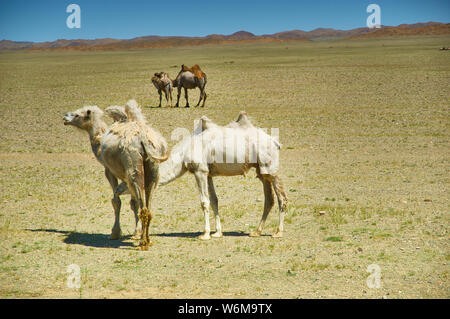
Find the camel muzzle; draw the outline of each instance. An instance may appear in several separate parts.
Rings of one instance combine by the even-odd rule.
[[[74,113],[68,113],[66,114],[65,114],[63,118],[64,124],[65,125],[70,125],[72,120],[73,120],[74,115],[72,114]]]

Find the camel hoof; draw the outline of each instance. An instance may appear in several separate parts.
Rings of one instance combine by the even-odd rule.
[[[139,240],[141,237],[141,233],[134,233],[131,238],[131,239],[135,240]]]
[[[273,234],[272,237],[273,238],[282,238],[283,237],[283,233],[281,232],[277,232]]]
[[[140,244],[137,248],[136,246],[136,250],[145,251],[146,251],[150,248],[149,247],[153,245],[153,244],[154,243],[150,242],[147,244]]]
[[[211,237],[215,238],[219,238],[223,237],[223,233],[221,232],[216,232],[212,234]]]
[[[198,239],[203,240],[208,240],[212,237],[208,234],[203,234],[201,235],[200,236],[199,234]]]
[[[249,237],[259,237],[261,236],[261,232],[257,231],[252,231],[251,233],[250,231]]]
[[[116,240],[120,239],[120,230],[119,232],[115,232],[111,233],[110,237],[108,238],[111,240]]]

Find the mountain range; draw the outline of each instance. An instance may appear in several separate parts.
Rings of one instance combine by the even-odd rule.
[[[338,30],[330,28],[318,28],[311,31],[293,30],[270,34],[258,35],[245,31],[236,32],[230,35],[213,34],[202,37],[164,36],[153,35],[138,37],[130,39],[118,39],[108,38],[88,40],[84,39],[75,39],[71,40],[61,39],[50,42],[22,42],[6,40],[0,41],[0,50],[103,50],[126,49],[167,47],[207,45],[233,43],[274,42],[301,41],[327,40],[345,38],[353,39],[361,38],[385,37],[415,35],[439,35],[450,34],[450,23],[429,22],[427,23],[403,24],[396,26],[381,26],[381,28],[370,29],[366,27],[357,28],[349,30]]]

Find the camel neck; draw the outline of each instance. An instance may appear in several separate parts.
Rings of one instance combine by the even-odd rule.
[[[184,157],[180,149],[174,149],[171,154],[167,160],[163,162],[159,165],[159,185],[165,185],[169,183],[182,176],[186,172],[186,168],[183,161]]]
[[[103,135],[106,131],[107,127],[106,123],[100,120],[98,120],[90,127],[88,129],[89,136],[92,150],[98,160],[100,156],[100,152],[99,152],[101,144],[101,140]]]

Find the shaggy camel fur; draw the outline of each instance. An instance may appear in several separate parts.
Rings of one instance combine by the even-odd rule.
[[[114,122],[126,121],[127,120],[127,116],[125,112],[125,108],[122,106],[110,106],[105,109],[105,113],[110,117],[112,118]]]
[[[168,74],[164,72],[156,72],[152,78],[152,82],[158,91],[159,97],[159,107],[161,107],[162,99],[162,92],[164,92],[167,103],[169,107],[172,107],[173,101],[172,102],[172,97],[173,81],[170,79]],[[170,105],[169,102],[169,97],[170,99]]]
[[[152,194],[156,187],[159,178],[158,167],[161,161],[167,160],[169,154],[167,144],[161,135],[146,125],[145,120],[135,101],[130,99],[124,109],[128,121],[116,122],[108,129],[102,118],[103,113],[97,106],[88,106],[66,114],[64,120],[64,125],[72,125],[88,132],[90,137],[92,150],[99,161],[105,168],[105,174],[114,192],[112,203],[115,214],[115,222],[112,230],[111,239],[116,239],[120,237],[120,209],[121,205],[120,194],[127,190],[131,193],[132,199],[131,203],[136,218],[137,214],[142,225],[142,231],[139,249],[146,250],[151,243],[149,239],[148,230],[152,215],[150,205]],[[118,179],[125,183],[118,185]],[[138,226],[136,220],[136,231]]]
[[[74,112],[67,113],[64,117],[64,125],[71,125],[88,132],[92,150],[97,160],[104,166],[102,158],[100,155],[101,138],[108,129],[107,125],[103,120],[103,111],[96,106],[86,106]],[[104,112],[114,119],[114,121],[120,121],[127,120],[127,115],[125,112],[125,108],[121,106],[110,106]],[[123,192],[118,192],[116,183],[107,168],[105,167],[105,174],[113,190],[114,198],[112,202],[114,210],[118,207],[120,211],[121,202],[119,196]],[[135,219],[135,230],[133,236],[134,237],[140,236],[141,231],[140,230],[141,227],[138,216],[138,210],[133,198],[130,201],[130,206],[134,213]],[[116,220],[111,233],[110,239],[118,239],[120,236],[120,225],[117,212],[116,213]],[[125,188],[125,192],[129,192],[125,183],[121,188]]]
[[[265,199],[263,215],[256,231],[249,233],[252,237],[260,236],[267,217],[274,204],[274,191],[277,197],[279,209],[279,225],[273,237],[282,237],[284,228],[284,216],[288,200],[281,179],[278,175],[278,158],[281,145],[273,138],[260,129],[254,127],[245,112],[241,112],[237,120],[224,127],[217,125],[204,116],[201,120],[201,129],[174,147],[168,160],[160,165],[160,185],[166,184],[179,177],[188,171],[194,174],[200,193],[201,204],[205,221],[205,232],[198,238],[205,240],[215,237],[223,237],[218,208],[218,201],[213,182],[213,176],[229,176],[244,175],[252,168],[256,169],[257,176],[263,184]],[[210,236],[209,210],[211,204],[215,216],[216,232]]]
[[[176,78],[173,82],[173,86],[177,87],[178,91],[177,96],[177,102],[175,107],[179,107],[179,101],[181,94],[181,90],[183,87],[185,91],[186,107],[189,107],[188,94],[188,89],[195,89],[197,86],[200,90],[200,97],[198,102],[196,106],[199,106],[203,98],[203,102],[202,107],[204,107],[206,101],[207,95],[205,91],[205,87],[207,83],[207,78],[206,74],[202,71],[198,65],[195,65],[191,68],[189,68],[183,65],[179,73]]]
[[[180,177],[188,171],[194,174],[200,192],[201,202],[205,220],[205,232],[198,237],[203,240],[223,236],[218,208],[218,201],[213,182],[213,176],[229,176],[244,175],[252,168],[256,169],[257,177],[262,181],[265,199],[263,215],[256,231],[251,232],[250,236],[255,237],[261,235],[267,217],[274,204],[274,192],[277,196],[279,209],[279,225],[273,237],[282,237],[284,228],[284,216],[288,201],[281,179],[278,175],[278,158],[281,145],[273,138],[260,129],[254,127],[245,112],[240,112],[237,120],[224,127],[215,124],[206,117],[202,117],[200,124],[193,135],[186,137],[174,147],[168,160],[161,164],[159,168],[160,176],[159,185],[165,185]],[[210,204],[215,216],[216,232],[210,236],[209,211]]]

